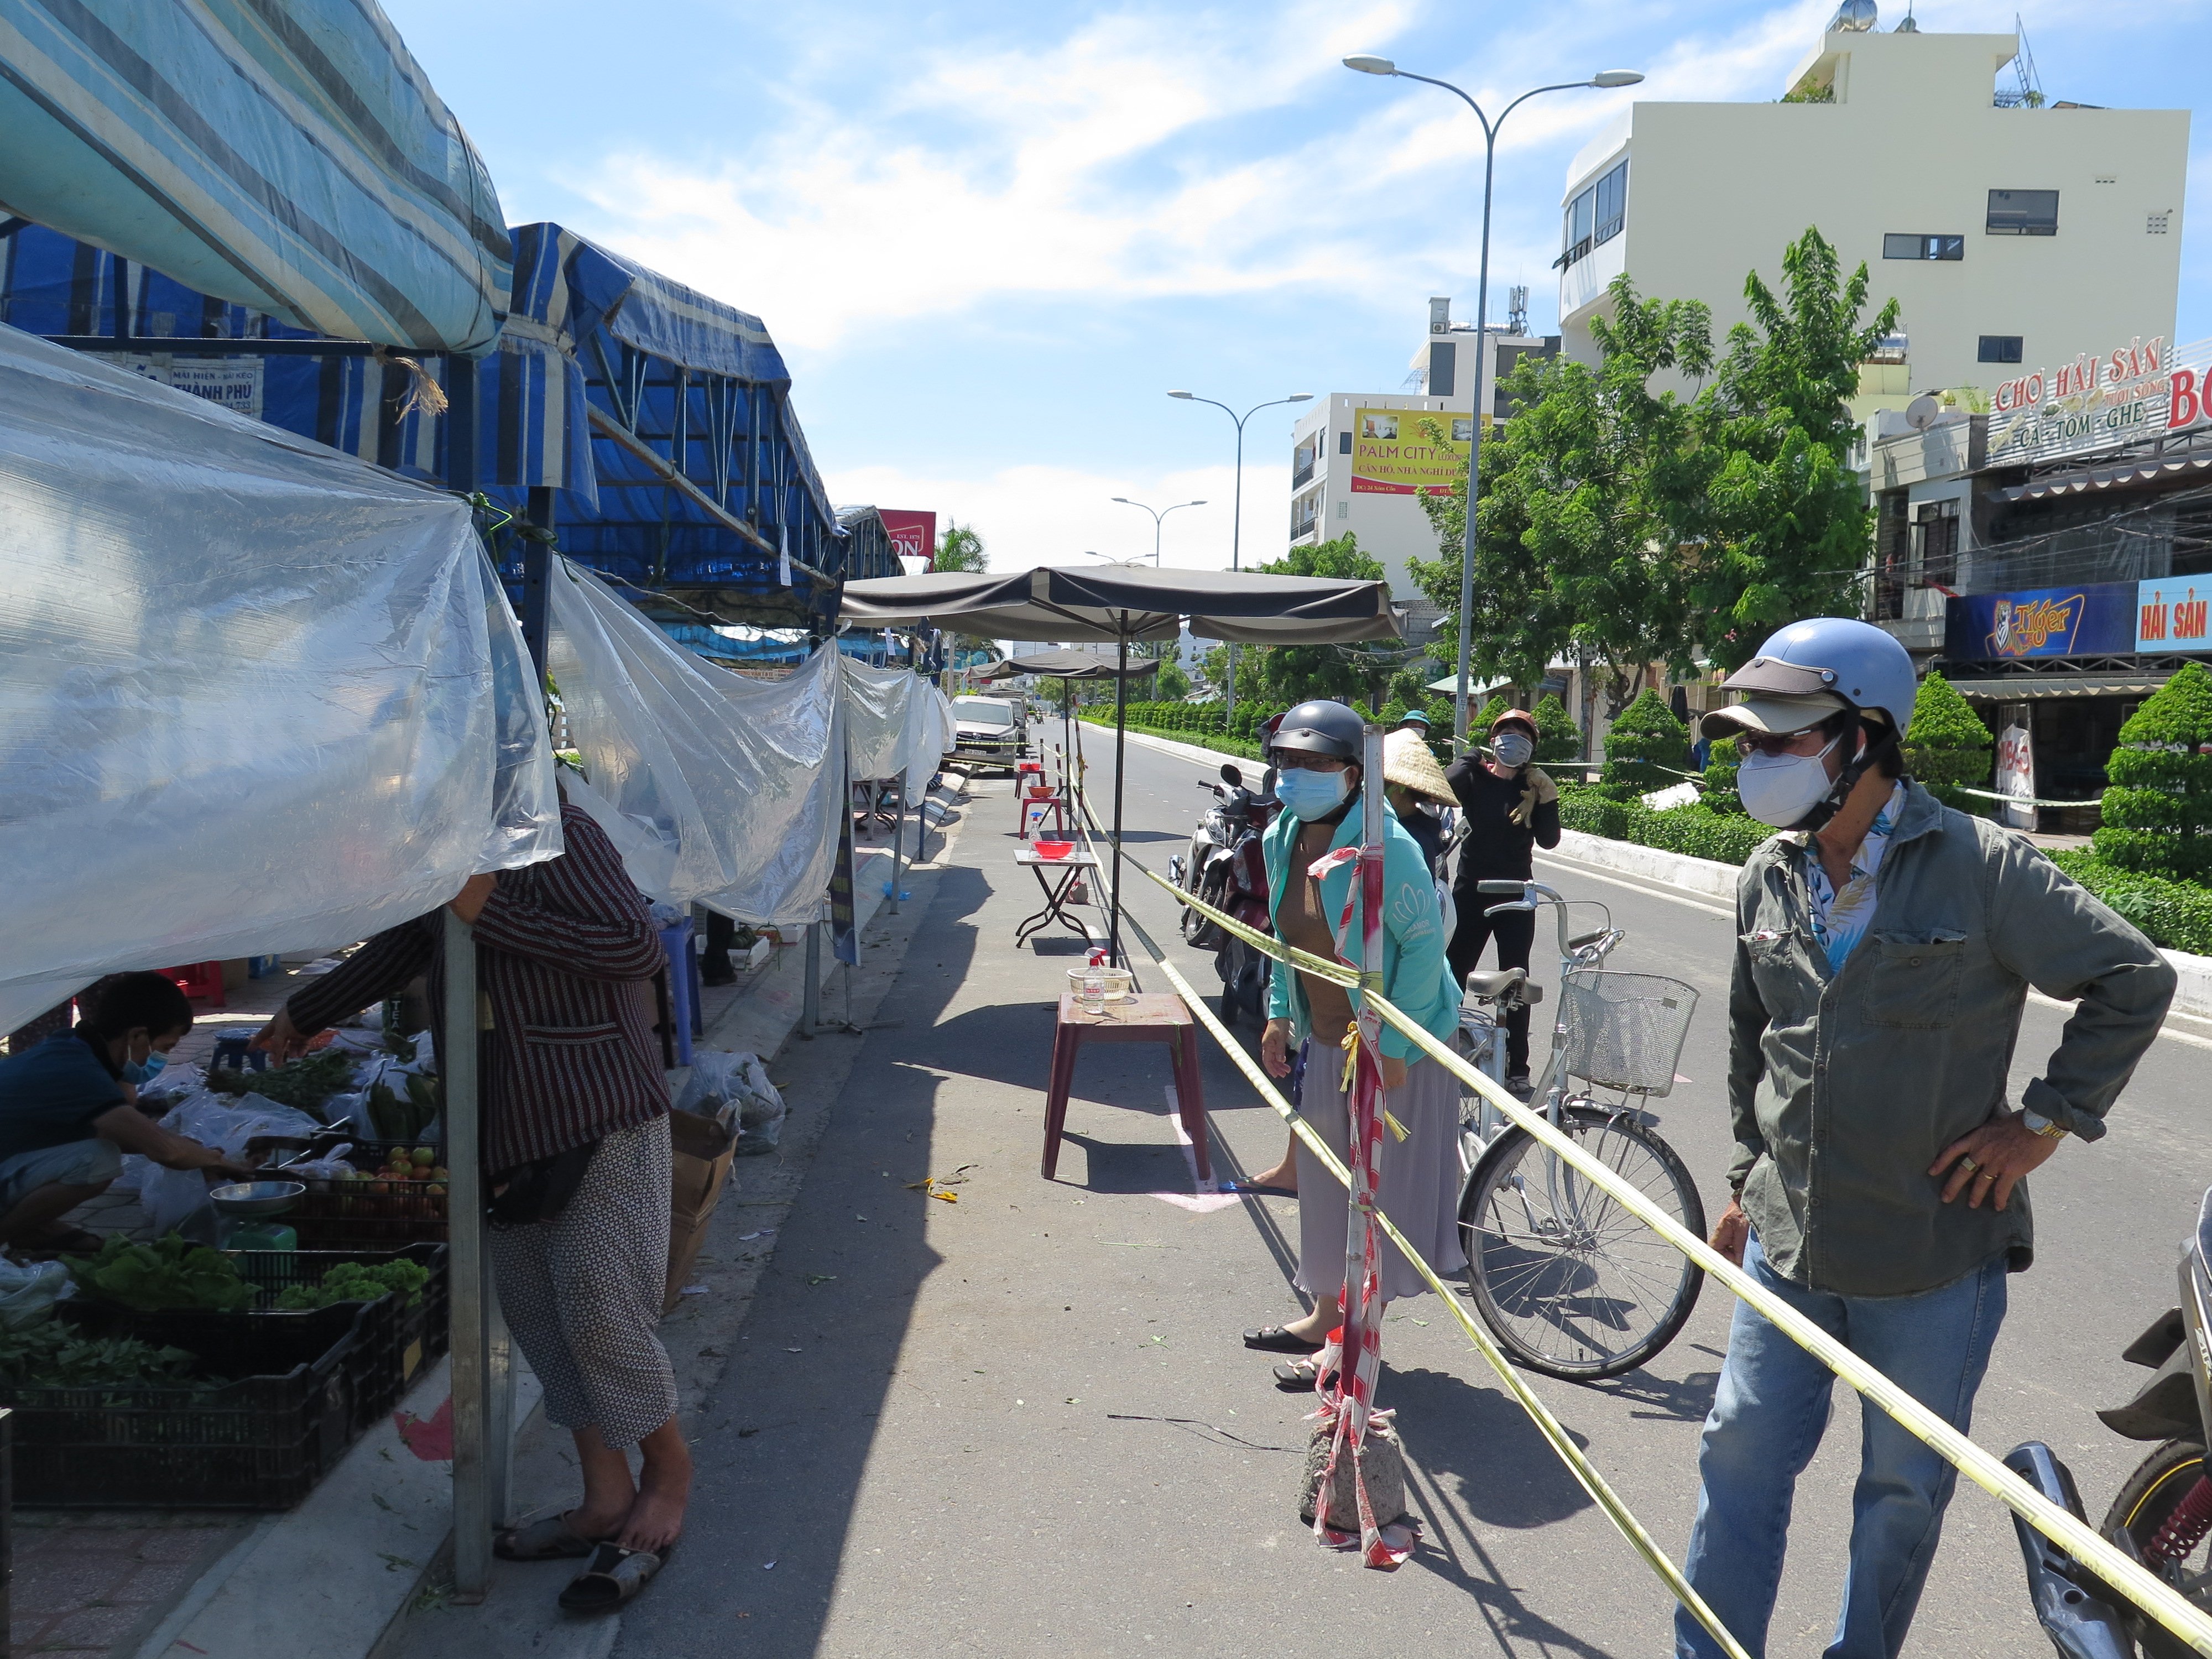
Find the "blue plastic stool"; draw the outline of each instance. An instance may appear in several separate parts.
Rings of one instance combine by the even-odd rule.
[[[266,1071],[270,1061],[268,1050],[250,1048],[251,1037],[242,1034],[218,1036],[210,1064],[212,1067],[234,1069],[242,1073],[250,1067],[256,1072]]]
[[[674,1028],[674,1049],[678,1066],[691,1065],[693,1038],[703,1036],[703,1016],[701,1006],[702,987],[697,954],[692,948],[693,925],[688,918],[659,930],[670,967],[670,1020]]]

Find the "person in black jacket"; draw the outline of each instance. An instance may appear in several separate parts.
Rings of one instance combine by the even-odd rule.
[[[1529,880],[1534,847],[1554,848],[1561,839],[1557,788],[1550,776],[1532,763],[1536,733],[1533,717],[1524,710],[1507,709],[1492,720],[1490,749],[1462,757],[1445,773],[1462,808],[1452,892],[1458,918],[1447,955],[1454,975],[1462,984],[1494,937],[1498,968],[1529,966],[1535,918],[1527,911],[1487,917],[1485,908],[1501,901],[1479,894],[1475,887],[1480,880]],[[1524,1005],[1508,1018],[1509,1085],[1526,1091],[1528,1071],[1528,1012]]]

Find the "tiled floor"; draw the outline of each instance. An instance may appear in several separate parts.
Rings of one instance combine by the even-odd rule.
[[[105,1659],[133,1652],[179,1595],[252,1524],[252,1517],[209,1514],[117,1511],[19,1511],[13,1519],[15,1528],[10,1650],[20,1659]]]

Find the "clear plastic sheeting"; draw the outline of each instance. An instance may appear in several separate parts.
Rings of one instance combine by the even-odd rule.
[[[822,649],[787,678],[764,683],[732,673],[675,646],[649,621],[581,566],[560,561],[549,579],[549,668],[562,698],[569,741],[580,753],[588,781],[570,797],[608,831],[637,884],[656,900],[702,902],[738,920],[763,925],[799,924],[818,917],[833,866],[844,791],[836,757],[843,730],[837,653]]]
[[[0,326],[0,866],[9,882],[8,925],[0,930],[0,1030],[21,1024],[105,973],[341,944],[434,908],[477,871],[524,865],[561,851],[549,748],[519,636],[463,502],[18,331]]]
[[[944,756],[954,747],[954,724],[950,701],[927,682],[908,671],[875,668],[848,658],[844,665],[847,696],[847,748],[851,777],[859,781],[903,777],[909,800],[936,771]]]

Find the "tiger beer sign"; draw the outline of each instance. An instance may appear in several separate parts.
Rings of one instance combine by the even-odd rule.
[[[2118,447],[2212,422],[2212,339],[2177,349],[2169,348],[2164,337],[2135,337],[2126,344],[2099,354],[2079,353],[2074,360],[2008,380],[1996,387],[1991,398],[1987,456],[1991,465],[2017,465],[2081,452]]]

